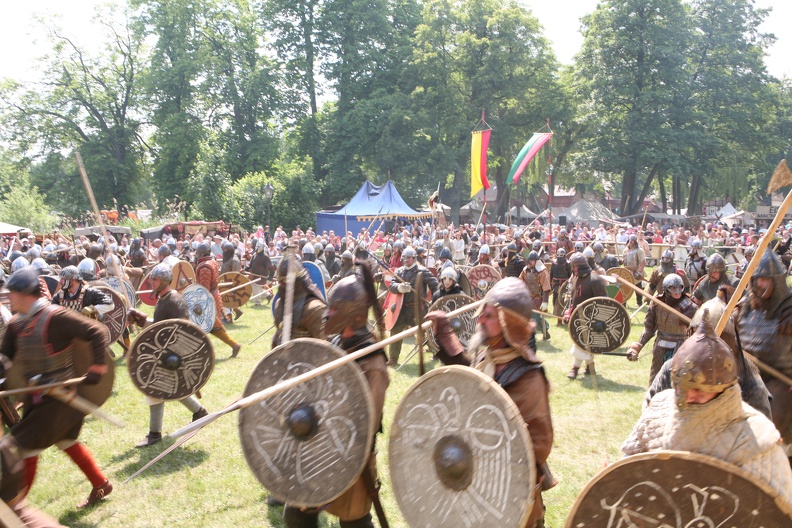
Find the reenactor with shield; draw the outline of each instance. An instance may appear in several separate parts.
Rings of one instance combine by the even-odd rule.
[[[153,319],[148,319],[145,313],[134,309],[130,311],[130,316],[138,326],[143,328],[164,320],[175,319],[189,320],[188,306],[181,294],[172,289],[170,285],[173,278],[171,266],[161,262],[153,268],[149,276],[157,301],[154,312]],[[149,406],[150,414],[150,425],[148,435],[135,446],[141,448],[153,445],[161,441],[164,412],[164,402],[146,395],[146,402]],[[178,401],[193,413],[192,420],[194,421],[208,415],[207,411],[194,396],[190,395]]]
[[[60,290],[53,296],[52,303],[80,312],[84,315],[95,319],[108,313],[114,309],[114,304],[111,296],[84,283],[83,276],[76,266],[67,266],[60,271]],[[83,262],[90,260],[85,258]]]
[[[316,285],[312,282],[302,263],[294,259],[291,264],[294,268],[294,285],[291,327],[291,338],[310,337],[318,339],[322,337],[322,320],[326,305],[323,297]],[[275,302],[274,313],[274,318],[277,329],[272,340],[272,349],[282,344],[281,339],[283,328],[290,258],[285,256],[281,261],[278,267],[278,297]],[[353,268],[350,276],[355,276]]]
[[[677,268],[674,262],[674,253],[668,248],[662,253],[660,266],[656,267],[651,274],[649,282],[649,292],[654,294],[657,290],[661,295],[664,290],[663,286],[665,277],[671,274],[678,274],[682,280],[683,285],[686,289],[690,287],[688,279],[683,270]]]
[[[41,297],[41,289],[38,277],[32,268],[26,268],[13,274],[6,283],[11,308],[16,314],[7,328],[0,349],[0,376],[4,378],[10,361],[26,381],[36,378],[40,384],[66,381],[75,377],[75,361],[74,340],[81,339],[88,341],[90,352],[90,363],[82,385],[98,385],[106,376],[111,376],[107,352],[108,343],[106,330],[101,325],[71,310],[51,304],[46,298]],[[111,493],[114,487],[101,471],[87,447],[77,441],[85,417],[84,413],[53,396],[33,392],[25,402],[24,418],[11,429],[11,436],[17,444],[24,463],[24,489],[26,494],[35,479],[38,457],[41,452],[55,445],[70,457],[91,482],[92,489],[87,499],[78,504],[79,509],[95,504]],[[75,392],[73,388],[68,390],[67,398]]]
[[[552,298],[554,309],[553,314],[559,316],[561,315],[561,302],[559,302],[559,297],[562,293],[560,290],[563,284],[572,277],[572,268],[566,258],[566,250],[560,247],[557,251],[555,260],[550,267],[550,277],[552,288]],[[557,319],[557,326],[563,325],[561,319]]]
[[[550,274],[537,252],[531,251],[528,256],[527,263],[519,278],[526,284],[534,306],[539,306],[539,311],[546,312],[551,291],[550,278]],[[541,325],[544,340],[550,339],[549,328],[549,324],[544,317],[538,314],[533,314],[533,319],[537,325]]]
[[[594,297],[606,297],[607,293],[604,283],[597,274],[592,272],[587,260],[581,253],[574,253],[569,260],[574,276],[572,280],[574,280],[570,305],[563,319],[565,324],[569,323],[570,318],[576,307],[585,301]],[[576,379],[581,365],[585,360],[586,366],[585,374],[595,375],[594,356],[573,342],[570,352],[573,357],[573,366],[567,375],[568,379]]]
[[[646,258],[644,250],[639,245],[638,236],[634,234],[629,236],[627,247],[624,254],[624,267],[628,269],[633,275],[636,285],[641,287],[645,278],[645,274]],[[640,294],[636,294],[637,303],[640,307],[644,299]]]
[[[694,302],[698,305],[716,297],[722,288],[724,292],[724,299],[727,303],[734,290],[735,286],[734,282],[728,276],[726,263],[724,257],[719,253],[715,253],[707,259],[706,266],[707,274],[695,284],[692,296]]]
[[[689,280],[694,284],[700,279],[707,274],[707,256],[703,253],[701,240],[696,239],[691,242],[691,249],[685,261],[684,268]]]
[[[659,309],[654,302],[649,306],[644,325],[644,329],[638,341],[631,345],[627,357],[629,361],[637,361],[639,353],[652,337],[657,336],[653,350],[649,378],[650,385],[666,360],[671,358],[679,347],[687,338],[688,323],[667,310]],[[695,315],[697,307],[684,292],[684,286],[682,278],[676,273],[670,273],[663,278],[662,293],[658,296],[659,300],[691,319]]]
[[[517,278],[505,278],[497,283],[485,296],[485,300],[478,313],[478,331],[471,340],[467,351],[462,347],[444,311],[435,311],[427,314],[427,319],[433,321],[433,331],[439,346],[438,358],[445,364],[452,364],[473,366],[500,385],[515,403],[528,428],[537,470],[533,496],[533,507],[525,527],[544,527],[544,508],[540,491],[550,489],[555,483],[547,467],[546,462],[552,448],[553,430],[548,396],[549,384],[541,363],[529,343],[535,330],[535,324],[532,320],[532,303],[530,294],[524,283]],[[484,344],[486,348],[478,354],[479,347]]]
[[[458,273],[453,266],[446,267],[440,271],[440,277],[439,286],[432,296],[432,301],[433,303],[442,297],[449,295],[454,295],[463,293],[461,288],[457,282],[459,277]]]
[[[222,321],[223,313],[223,306],[221,297],[218,289],[219,275],[219,267],[217,262],[211,253],[211,248],[207,242],[200,243],[195,251],[196,263],[195,273],[196,275],[196,282],[209,290],[212,294],[215,300],[216,310],[216,318],[214,327],[210,333],[226,344],[232,347],[232,352],[231,357],[237,357],[242,345],[233,340],[227,333]]]

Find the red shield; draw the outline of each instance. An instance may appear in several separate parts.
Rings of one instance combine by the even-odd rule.
[[[157,296],[153,293],[152,288],[153,288],[148,275],[141,281],[140,289],[138,292],[138,296],[141,302],[149,306],[155,306],[157,302]]]
[[[394,327],[401,311],[403,303],[403,294],[394,292],[389,292],[385,298],[383,309],[385,316],[385,328],[389,331]]]

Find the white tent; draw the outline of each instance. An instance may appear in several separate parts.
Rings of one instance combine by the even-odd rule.
[[[17,234],[21,230],[30,231],[30,229],[10,224],[4,222],[0,222],[0,234],[12,236]]]
[[[600,203],[581,199],[569,207],[552,207],[553,222],[557,224],[561,216],[566,217],[567,223],[586,222],[590,224],[601,222],[605,222],[610,223],[612,215],[608,209]],[[539,216],[539,218],[547,218],[550,210],[546,209]]]

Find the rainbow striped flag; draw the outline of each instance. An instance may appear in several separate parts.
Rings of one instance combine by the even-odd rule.
[[[472,131],[471,156],[471,198],[482,189],[490,189],[490,184],[487,178],[487,153],[492,129],[486,130]]]

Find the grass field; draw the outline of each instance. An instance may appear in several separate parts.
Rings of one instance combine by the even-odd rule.
[[[170,438],[146,450],[133,447],[148,431],[149,411],[142,394],[133,386],[117,345],[115,393],[102,409],[127,422],[123,430],[92,417],[87,419],[81,437],[115,487],[111,496],[96,507],[79,511],[74,506],[88,495],[90,484],[66,456],[52,448],[41,456],[37,478],[30,495],[31,503],[71,527],[282,527],[282,509],[266,506],[267,493],[246,466],[238,438],[236,413],[222,417],[150,469],[127,484],[122,482],[172,443]],[[548,463],[560,484],[545,494],[548,527],[561,527],[578,493],[598,470],[621,457],[619,447],[639,416],[650,363],[650,343],[638,363],[629,363],[624,357],[598,356],[596,389],[590,378],[570,382],[565,376],[571,365],[571,340],[565,328],[552,325],[550,341],[538,341],[538,354],[544,361],[551,385],[551,405],[556,440]],[[228,327],[230,335],[244,345],[238,358],[230,359],[230,348],[212,337],[217,360],[211,379],[202,391],[204,406],[215,412],[238,398],[257,361],[269,351],[272,331],[252,345],[247,344],[273,323],[269,306],[247,306],[237,323]],[[417,358],[398,372],[390,369],[391,379],[384,415],[385,433],[378,437],[380,477],[383,483],[382,497],[391,527],[406,526],[390,487],[387,460],[387,438],[394,412],[401,396],[418,377]],[[191,413],[179,403],[166,404],[164,435],[190,422]],[[645,310],[633,319],[633,327],[628,345],[640,335]],[[321,526],[337,526],[337,520],[323,517]],[[637,306],[633,297],[627,305],[631,314]],[[403,357],[411,347],[408,343],[403,349]]]

